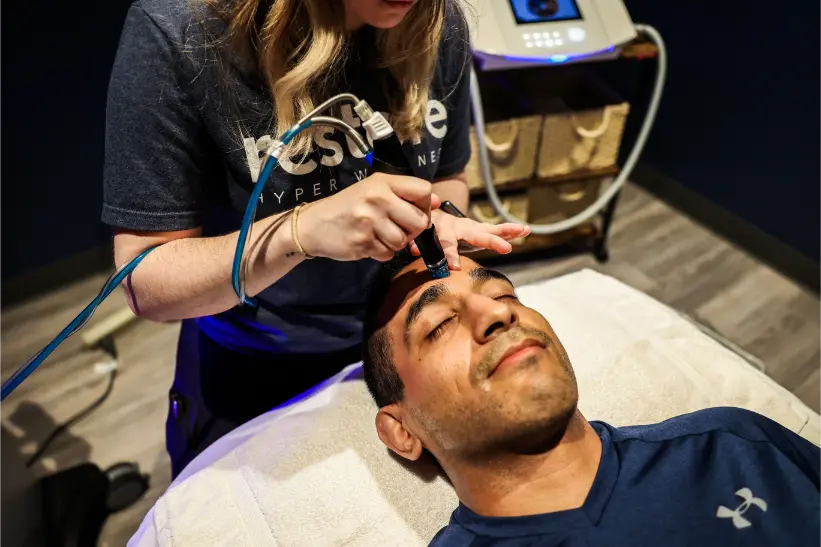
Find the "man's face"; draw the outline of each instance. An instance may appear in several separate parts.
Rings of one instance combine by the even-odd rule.
[[[380,319],[389,336],[391,357],[405,387],[403,401],[391,406],[406,430],[439,458],[452,454],[462,458],[482,455],[495,450],[533,450],[562,432],[576,408],[577,389],[570,362],[560,342],[544,317],[520,303],[510,282],[499,273],[481,267],[470,259],[462,257],[462,269],[441,280],[432,280],[421,260],[416,261],[396,275],[380,313]]]

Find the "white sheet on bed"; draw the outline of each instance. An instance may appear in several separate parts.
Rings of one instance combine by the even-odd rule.
[[[197,458],[169,488],[146,517],[130,546],[329,546],[423,546],[447,522],[457,500],[449,485],[429,466],[408,467],[389,455],[374,432],[375,408],[360,377],[359,365],[352,365],[326,383],[323,390],[291,406],[269,412],[221,439]],[[589,420],[604,420],[615,425],[651,423],[698,409],[715,406],[738,406],[762,413],[817,444],[821,435],[818,416],[792,395],[664,305],[610,277],[587,270],[518,289],[522,300],[549,319],[571,356],[580,387],[580,409]]]

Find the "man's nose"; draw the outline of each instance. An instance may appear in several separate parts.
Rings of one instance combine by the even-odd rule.
[[[514,309],[504,300],[497,300],[483,295],[471,295],[467,300],[466,306],[468,315],[472,323],[474,339],[481,343],[487,342],[499,334],[506,331],[518,322],[518,317]]]

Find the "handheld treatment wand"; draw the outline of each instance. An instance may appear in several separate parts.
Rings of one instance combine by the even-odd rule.
[[[434,227],[432,226],[422,232],[415,240],[415,242],[420,252],[422,258],[428,270],[434,279],[441,279],[449,276],[449,266],[442,247],[437,235]]]
[[[350,94],[345,93],[336,96],[322,104],[288,130],[267,150],[265,160],[248,203],[238,239],[232,270],[232,284],[241,305],[254,305],[253,301],[246,297],[241,269],[246,244],[262,190],[278,160],[283,149],[297,134],[314,125],[327,125],[341,130],[361,149],[370,165],[373,152],[365,141],[355,130],[342,120],[326,116],[319,116],[321,112],[342,101],[355,103],[354,109],[363,121],[362,125],[372,141],[388,137],[393,131],[386,119],[379,113],[373,111],[367,103]],[[109,278],[97,297],[50,343],[31,358],[4,382],[0,394],[0,401],[4,400],[39,367],[42,362],[66,339],[81,329],[89,320],[96,309],[133,271],[147,255],[157,246],[148,249],[121,267]],[[415,240],[427,267],[434,278],[448,277],[449,270],[443,250],[433,227],[426,230]]]
[[[433,278],[437,279],[444,278],[449,276],[449,266],[446,259],[440,242],[434,228],[432,227],[424,231],[415,241],[427,268]],[[458,218],[466,218],[465,214],[449,201],[443,201],[440,206],[441,210]],[[478,249],[470,245],[460,243],[459,248],[459,253],[467,253],[472,252]]]
[[[361,135],[341,119],[318,115],[323,111],[343,101],[352,102],[371,141],[388,137],[394,131],[382,114],[373,111],[367,103],[348,93],[343,93],[332,98],[320,105],[279,137],[266,152],[264,162],[249,200],[240,230],[232,268],[232,284],[241,305],[254,305],[253,301],[245,295],[242,268],[245,247],[255,215],[260,195],[285,146],[298,134],[313,125],[327,125],[341,130],[357,145],[370,165],[373,152]],[[87,323],[98,306],[106,298],[122,283],[149,253],[159,246],[149,248],[133,259],[119,268],[108,280],[96,298],[50,343],[32,357],[4,382],[0,394],[0,401],[4,400],[39,367],[42,362],[64,341],[78,331]]]

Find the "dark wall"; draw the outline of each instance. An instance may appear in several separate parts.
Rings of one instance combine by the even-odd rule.
[[[648,164],[817,262],[819,258],[819,192],[821,176],[819,165],[819,3],[778,4],[770,0],[739,0],[680,2],[652,0],[626,0],[633,20],[653,25],[663,34],[669,53],[668,82],[656,125],[642,159]]]
[[[675,2],[654,0],[627,0],[633,20],[654,25],[663,33],[669,49],[669,76],[661,111],[643,158],[649,164],[806,255],[819,260],[819,59],[818,36],[819,2],[809,2],[781,7],[763,0]],[[43,2],[8,2],[2,19],[3,47],[2,188],[2,279],[6,280],[110,242],[110,233],[99,221],[102,193],[102,171],[106,88],[128,0],[113,0],[93,4],[46,0]]]
[[[47,0],[39,2],[13,2],[5,4],[2,22],[3,115],[2,120],[2,279],[6,280],[110,242],[110,232],[100,223],[105,107],[105,100],[109,75],[129,1],[111,0],[106,2],[86,3]]]

